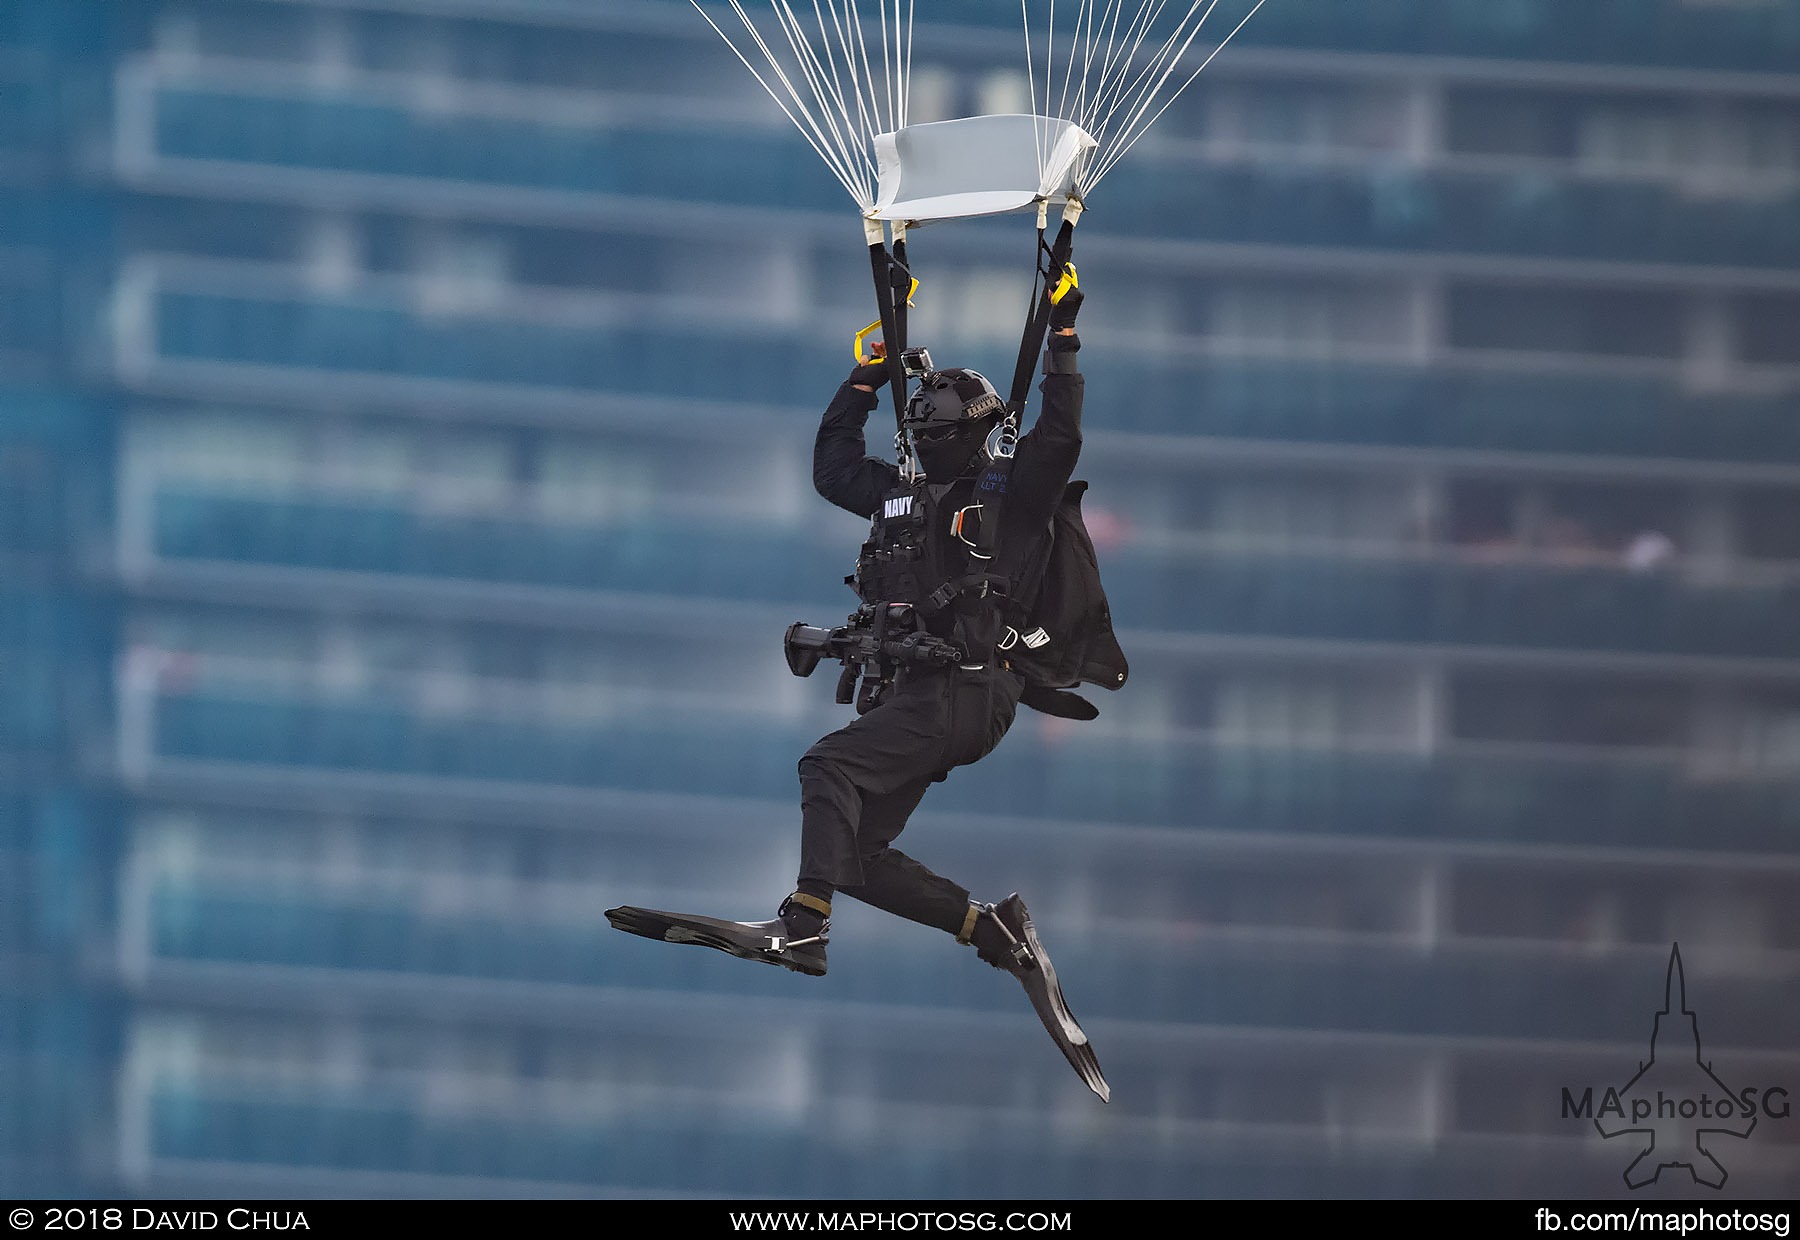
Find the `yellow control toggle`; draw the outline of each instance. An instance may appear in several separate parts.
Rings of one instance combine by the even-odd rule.
[[[881,359],[866,354],[865,344],[869,336],[881,329],[881,321],[877,320],[855,334],[853,352],[858,365],[869,365]],[[913,305],[912,299],[920,284],[919,279],[913,278],[907,297],[906,303],[909,307]]]

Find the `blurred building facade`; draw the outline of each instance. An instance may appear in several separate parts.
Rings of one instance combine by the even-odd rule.
[[[1631,1159],[1561,1112],[1561,1090],[1624,1084],[1644,1055],[1674,940],[1711,1059],[1731,1083],[1800,1089],[1800,625],[1800,4],[1687,0],[1271,2],[1100,191],[1081,230],[1090,512],[1134,681],[1080,728],[1027,715],[995,756],[932,791],[908,849],[986,896],[1027,895],[1115,1087],[1102,1109],[1061,1064],[1014,985],[934,934],[844,906],[822,981],[616,935],[600,911],[619,902],[761,917],[788,888],[797,852],[796,758],[841,718],[824,677],[792,679],[776,647],[789,621],[835,622],[860,527],[811,491],[810,438],[872,302],[854,208],[687,3],[619,0],[29,0],[0,8],[0,957],[0,1189],[18,1194],[695,1194],[816,1196],[1601,1195]],[[1004,370],[1028,289],[1028,222],[923,229],[916,335],[944,362]],[[913,119],[1028,108],[1013,11],[993,24],[919,28]],[[1772,1117],[1720,1156],[1745,1193],[1800,1189],[1796,1121]]]

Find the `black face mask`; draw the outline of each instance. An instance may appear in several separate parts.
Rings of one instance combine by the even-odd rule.
[[[913,443],[920,465],[929,481],[946,482],[963,474],[969,467],[984,438],[982,425],[978,423],[959,426],[933,435],[915,433]]]

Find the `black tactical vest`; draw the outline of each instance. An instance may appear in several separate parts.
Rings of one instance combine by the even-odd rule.
[[[971,476],[944,483],[903,484],[884,495],[857,561],[856,572],[846,580],[865,603],[906,603],[914,605],[932,634],[963,643],[973,660],[981,661],[998,637],[1005,580],[986,576],[986,563],[978,553],[983,512],[976,497],[976,478]]]

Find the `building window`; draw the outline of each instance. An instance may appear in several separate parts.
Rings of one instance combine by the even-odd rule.
[[[1478,88],[1462,88],[1449,91],[1446,102],[1445,141],[1450,151],[1466,154],[1567,159],[1575,154],[1577,123],[1581,101],[1549,92],[1528,92]]]
[[[1565,288],[1538,288],[1470,283],[1451,287],[1449,299],[1449,339],[1453,347],[1675,359],[1684,352],[1682,299],[1676,294],[1650,290],[1600,290]]]
[[[1744,492],[1738,501],[1739,509],[1737,549],[1746,558],[1764,560],[1800,560],[1800,493],[1786,489],[1755,489]]]
[[[1192,104],[1194,121],[1184,126],[1178,118],[1168,133],[1208,133],[1216,141],[1256,148],[1276,148],[1292,153],[1324,155],[1340,151],[1393,151],[1403,147],[1407,130],[1402,94],[1341,84],[1287,81],[1227,82],[1209,92],[1201,92]]]
[[[1274,280],[1239,280],[1220,285],[1209,298],[1209,332],[1228,344],[1241,347],[1284,346],[1313,350],[1404,347],[1410,340],[1413,328],[1412,308],[1405,291],[1386,285],[1354,285]]]
[[[1594,172],[1632,175],[1673,173],[1683,167],[1695,145],[1687,119],[1672,105],[1664,103],[1596,104],[1582,117],[1579,130],[1577,156],[1583,168]]]
[[[1736,331],[1742,361],[1754,364],[1800,366],[1800,297],[1793,294],[1747,294],[1736,303]]]
[[[1451,732],[1457,740],[1625,747],[1674,747],[1687,743],[1693,709],[1691,688],[1674,683],[1543,675],[1523,672],[1493,673],[1462,672],[1451,678]]]

